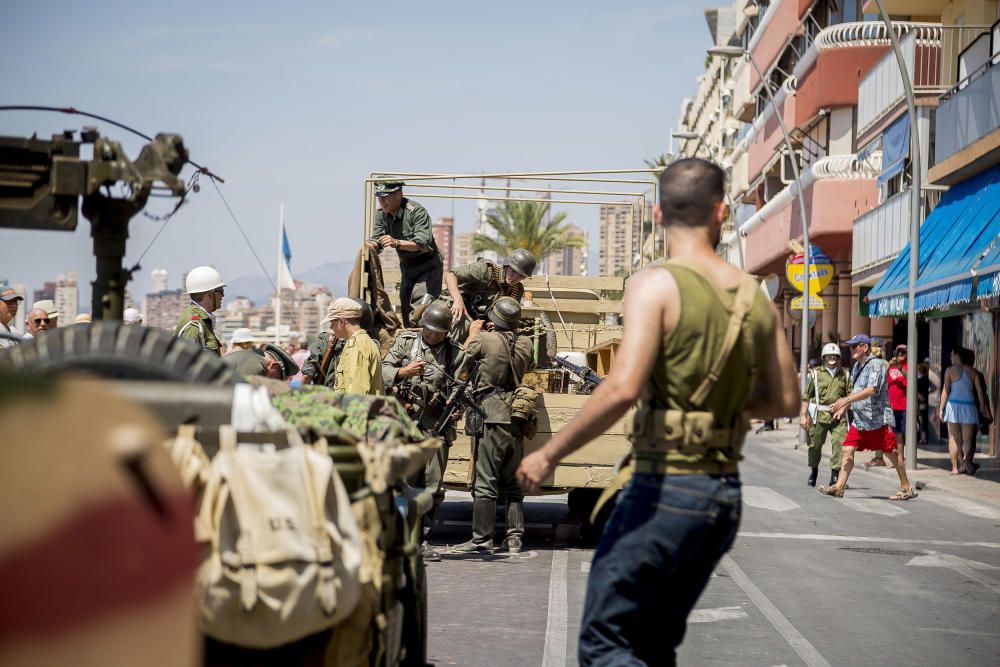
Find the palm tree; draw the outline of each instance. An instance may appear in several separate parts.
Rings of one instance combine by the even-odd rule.
[[[671,153],[663,153],[652,159],[644,159],[643,161],[647,167],[661,171],[670,165],[676,158],[675,154]]]
[[[500,257],[508,255],[516,248],[524,248],[540,259],[558,249],[566,247],[582,247],[585,241],[582,237],[572,235],[566,227],[567,212],[556,213],[546,222],[550,204],[530,201],[508,200],[500,203],[495,213],[488,214],[487,221],[497,232],[497,240],[482,234],[475,234],[472,240],[472,250],[477,253],[493,251]]]

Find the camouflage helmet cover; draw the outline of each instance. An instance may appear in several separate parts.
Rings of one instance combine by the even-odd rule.
[[[513,251],[510,256],[506,259],[505,264],[509,266],[525,277],[530,277],[533,273],[536,267],[537,261],[533,254],[527,250],[522,248],[518,248]]]
[[[521,307],[517,300],[510,297],[500,297],[493,305],[488,312],[488,318],[498,327],[505,330],[512,330],[520,324],[521,312]]]
[[[445,304],[441,302],[435,302],[426,306],[419,321],[420,326],[437,332],[446,333],[450,330],[452,322],[452,313],[450,308]]]

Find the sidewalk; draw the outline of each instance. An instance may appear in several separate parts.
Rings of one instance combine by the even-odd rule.
[[[907,471],[910,478],[919,488],[952,493],[966,498],[1000,505],[1000,460],[986,456],[986,444],[981,442],[975,458],[980,467],[975,477],[950,474],[951,467],[946,441],[936,444],[922,445],[917,448],[917,469]],[[779,430],[753,435],[758,425],[751,430],[751,436],[771,442],[786,444],[789,454],[805,457],[805,451],[794,449],[798,435],[798,424],[779,423]],[[864,471],[863,464],[871,458],[872,452],[857,452],[855,459],[855,472]],[[867,472],[896,479],[895,469],[887,465],[886,467],[872,467]],[[829,456],[830,446],[828,441],[824,448],[824,461]]]

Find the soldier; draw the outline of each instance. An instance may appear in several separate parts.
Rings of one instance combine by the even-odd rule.
[[[750,418],[774,419],[795,414],[799,404],[794,365],[775,310],[754,279],[714,253],[726,218],[725,173],[716,164],[690,157],[675,162],[660,175],[660,201],[653,211],[658,224],[666,226],[671,260],[631,276],[625,294],[625,330],[611,370],[574,418],[537,451],[524,459],[517,474],[527,492],[537,492],[560,460],[606,430],[640,399],[632,433],[634,474],[617,501],[591,565],[579,645],[579,665],[675,664],[675,651],[684,634],[687,617],[722,556],[729,550],[737,533],[741,504],[738,462]]]
[[[330,304],[326,319],[321,324],[329,323],[331,330],[337,339],[345,340],[344,346],[334,372],[335,377],[333,389],[340,392],[377,395],[385,392],[381,371],[381,357],[379,347],[362,328],[360,324],[364,308],[356,301],[346,297],[339,297]]]
[[[401,272],[400,295],[402,318],[405,326],[410,327],[409,312],[422,303],[430,303],[440,295],[443,269],[443,262],[432,233],[431,220],[423,206],[404,197],[402,191],[404,183],[395,181],[377,183],[376,194],[380,208],[376,213],[372,236],[367,242],[372,249],[380,252],[382,248],[393,247],[398,253]]]
[[[454,269],[445,276],[445,283],[452,300],[451,309],[454,323],[453,336],[459,340],[464,340],[471,320],[483,320],[493,303],[501,296],[509,296],[520,302],[524,292],[522,281],[533,274],[536,264],[536,258],[528,251],[518,247],[501,265],[481,257],[474,262]]]
[[[303,384],[321,384],[333,388],[336,378],[335,371],[346,341],[335,337],[325,326],[309,346],[309,356],[302,365]],[[361,327],[371,338],[374,325],[374,317],[371,306],[366,302],[360,299],[352,299],[362,307]]]
[[[234,372],[239,379],[244,380],[250,377],[257,376],[286,380],[299,371],[299,367],[288,353],[276,344],[268,343],[261,349],[251,347],[247,349],[238,349],[223,357],[223,361],[234,368]]]
[[[421,331],[407,330],[398,336],[382,361],[382,376],[386,387],[392,389],[425,434],[431,435],[438,424],[447,396],[449,376],[455,377],[461,347],[448,336],[452,319],[451,312],[445,304],[438,302],[426,306],[420,321]],[[443,477],[450,447],[455,437],[455,428],[450,424],[446,431],[439,436],[444,443],[416,480],[415,485],[434,490],[434,503],[432,511],[425,516],[425,539],[422,548],[424,560],[441,560],[440,556],[425,540],[433,525],[436,512],[444,498]]]
[[[473,322],[470,337],[459,364],[459,375],[476,372],[473,378],[474,395],[486,414],[482,435],[474,443],[475,468],[473,490],[473,535],[471,540],[455,547],[451,551],[466,553],[493,550],[496,505],[499,495],[506,496],[506,545],[509,553],[520,553],[524,529],[523,493],[514,475],[523,456],[523,433],[521,424],[512,418],[512,405],[514,392],[525,374],[534,367],[531,338],[518,336],[516,331],[521,315],[521,305],[510,296],[497,299],[487,314],[494,331],[481,331],[482,321]]]
[[[848,427],[847,421],[843,419],[835,419],[831,412],[830,405],[849,394],[851,385],[847,369],[841,366],[841,348],[835,343],[827,343],[822,349],[822,368],[813,369],[809,373],[806,387],[802,397],[802,405],[800,415],[800,424],[808,433],[808,464],[811,470],[806,484],[815,488],[822,448],[828,434],[831,436],[832,450],[829,462],[831,472],[830,485],[835,485],[839,475],[842,446]]]
[[[214,332],[214,321],[211,314],[221,307],[225,285],[219,272],[210,266],[197,266],[186,275],[185,288],[191,299],[191,303],[183,310],[177,326],[174,331],[174,336],[189,339],[197,343],[201,348],[221,355],[222,347]]]

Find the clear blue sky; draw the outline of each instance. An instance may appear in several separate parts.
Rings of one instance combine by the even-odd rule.
[[[360,237],[362,179],[376,169],[480,172],[629,167],[667,150],[669,128],[676,123],[681,98],[694,95],[710,38],[703,14],[708,2],[506,2],[502,3],[446,2],[297,2],[275,3],[219,2],[7,2],[0,11],[0,104],[70,105],[122,121],[152,135],[165,130],[182,134],[193,158],[225,177],[224,191],[270,271],[276,251],[278,205],[285,201],[294,271],[352,257]],[[260,272],[213,189],[207,184],[169,224],[143,262],[143,272],[131,289],[139,297],[149,288],[148,271],[159,266],[170,271],[170,288],[178,287],[181,273],[196,264],[214,264],[229,278]],[[3,230],[0,276],[35,287],[73,269],[81,280],[81,310],[89,310],[89,283],[93,275],[88,222],[81,217],[75,234]],[[0,112],[0,134],[50,133],[93,123],[78,116]],[[134,262],[157,230],[157,224],[138,216],[132,223],[127,262]],[[597,209],[572,209],[571,220],[590,232],[596,245]],[[133,158],[143,142],[114,128],[98,126],[107,135],[121,140]],[[458,230],[471,230],[471,206],[456,205]],[[450,214],[450,201],[425,200],[432,217]],[[163,213],[165,205],[155,202],[149,210]]]

